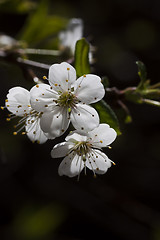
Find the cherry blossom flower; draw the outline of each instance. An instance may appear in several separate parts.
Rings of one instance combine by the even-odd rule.
[[[34,109],[39,112],[44,112],[40,119],[40,124],[41,128],[45,133],[48,138],[54,138],[59,136],[63,134],[67,129],[71,120],[75,129],[83,131],[90,131],[99,125],[99,117],[97,111],[92,107],[87,104],[90,104],[96,102],[102,99],[105,93],[105,91],[100,78],[96,75],[90,74],[84,75],[76,80],[76,72],[74,68],[69,64],[65,62],[60,63],[62,64],[54,64],[50,67],[49,72],[49,84],[40,84],[33,87],[30,92],[31,94],[31,104]]]
[[[102,147],[106,147],[112,143],[115,139],[117,135],[114,129],[109,126],[110,125],[105,124],[101,124],[96,128],[88,133],[84,133],[76,130],[69,134],[65,139],[66,141],[58,144],[54,146],[51,152],[52,158],[57,158],[65,156],[59,167],[58,171],[60,176],[65,175],[71,177],[73,177],[77,175],[80,176],[80,172],[84,169],[86,174],[86,167],[93,171],[94,175],[99,174],[105,174],[109,167],[111,167],[111,162],[114,164],[101,150]]]
[[[76,18],[72,18],[69,22],[65,31],[61,31],[59,35],[60,42],[61,48],[68,48],[71,52],[72,55],[74,55],[75,47],[77,41],[83,37],[83,23],[82,19]]]
[[[59,36],[60,44],[60,49],[69,49],[71,56],[74,56],[75,52],[75,50],[76,42],[82,38],[83,38],[83,31],[84,27],[83,20],[79,18],[72,18],[69,22],[67,26],[66,30],[60,32]],[[89,61],[91,64],[94,63],[93,52],[95,51],[95,47],[90,44],[89,55]]]
[[[38,143],[42,143],[46,142],[47,138],[44,134],[40,127],[40,119],[43,113],[35,111],[31,106],[30,103],[30,92],[24,88],[20,87],[14,87],[10,89],[8,95],[7,93],[7,98],[5,101],[5,107],[13,114],[9,114],[9,116],[6,121],[9,121],[16,116],[22,117],[21,118],[18,122],[18,124],[14,126],[15,128],[19,127],[18,131],[13,132],[14,135],[18,135],[16,134],[24,129],[26,130],[22,132],[23,136],[26,133],[30,140],[34,142],[37,141]]]

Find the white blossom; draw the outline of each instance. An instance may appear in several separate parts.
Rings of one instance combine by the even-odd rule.
[[[31,90],[31,104],[34,109],[39,112],[44,112],[40,120],[40,125],[42,129],[45,133],[48,138],[54,138],[59,136],[63,134],[67,129],[71,120],[75,129],[83,131],[90,131],[99,125],[99,117],[97,111],[92,107],[87,104],[90,104],[96,102],[102,99],[105,93],[105,91],[100,78],[96,75],[90,74],[84,75],[76,80],[76,72],[74,68],[69,64],[65,62],[60,63],[62,64],[54,64],[50,67],[49,72],[49,84],[41,84],[34,86]]]
[[[66,48],[66,47],[70,49],[72,55],[74,55],[75,47],[77,41],[82,38],[83,34],[83,23],[82,19],[74,18],[72,18],[69,22],[65,31],[61,31],[59,35],[60,42],[61,48]]]
[[[74,56],[75,52],[75,50],[76,42],[82,38],[83,38],[83,31],[84,27],[83,20],[79,18],[72,18],[69,22],[67,26],[66,30],[60,32],[59,36],[60,44],[60,48],[63,49],[68,48],[70,50],[71,56]],[[92,63],[94,62],[93,55],[93,51],[94,53],[95,49],[90,43],[89,48],[90,46],[89,53],[89,62]]]
[[[51,156],[54,158],[65,157],[61,163],[58,170],[60,176],[65,175],[71,177],[73,177],[77,175],[80,176],[80,172],[84,169],[86,174],[86,167],[93,171],[94,175],[99,174],[105,174],[109,167],[111,167],[111,162],[113,163],[101,150],[102,147],[106,147],[112,143],[115,139],[117,134],[114,129],[110,128],[108,124],[100,124],[97,128],[87,133],[81,132],[76,130],[69,134],[65,139],[66,141],[58,144],[54,146],[51,152]]]
[[[30,103],[30,92],[24,88],[20,87],[14,87],[10,89],[8,95],[7,93],[7,98],[5,101],[5,106],[11,113],[7,119],[8,121],[16,116],[20,117],[22,118],[18,121],[17,125],[13,126],[16,128],[19,127],[19,129],[12,134],[17,135],[17,133],[22,131],[22,134],[27,134],[30,140],[34,142],[37,141],[38,143],[42,143],[46,142],[47,138],[44,134],[40,127],[40,119],[43,113],[35,111],[31,106]],[[22,130],[25,129],[25,131]]]

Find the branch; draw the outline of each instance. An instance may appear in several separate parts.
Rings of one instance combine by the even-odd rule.
[[[18,63],[22,63],[23,64],[32,66],[40,68],[47,69],[47,71],[50,67],[50,65],[38,62],[26,59],[24,59],[20,57],[18,57],[17,60]]]

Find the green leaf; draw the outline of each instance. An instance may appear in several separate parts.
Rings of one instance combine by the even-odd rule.
[[[127,116],[126,114],[125,123],[127,123],[127,124],[132,122],[132,119],[131,115],[128,114]]]
[[[89,43],[85,40],[87,39],[83,38],[79,40],[78,40],[76,44],[75,51],[75,68],[77,73],[77,77],[79,77],[85,74],[91,73],[90,72],[89,55],[89,47],[90,49]]]
[[[136,62],[136,63],[138,67],[138,74],[140,78],[140,82],[138,86],[138,89],[144,89],[145,88],[145,84],[147,80],[147,73],[146,68],[143,62],[139,61]]]
[[[97,111],[99,114],[100,118],[100,122],[103,123],[109,124],[117,133],[119,136],[121,133],[121,132],[119,128],[119,125],[117,117],[109,105],[103,100],[100,101],[100,102],[93,104],[93,106]]]
[[[15,235],[16,239],[21,239],[26,240],[31,239],[29,240],[48,239],[49,235],[53,232],[61,225],[65,218],[66,212],[64,208],[60,206],[55,204],[51,204],[51,205],[42,206],[28,205],[24,205],[18,213],[15,218],[12,226],[14,235]]]
[[[53,15],[48,15],[48,5],[49,7],[48,1],[43,0],[39,5],[37,10],[29,16],[29,17],[26,22],[24,27],[19,35],[19,39],[27,42],[29,46],[34,47],[38,45],[43,44],[47,39],[52,38],[54,39],[55,35],[59,33],[66,25],[68,21],[65,18]]]
[[[37,3],[30,0],[1,0],[0,3],[0,12],[13,13],[22,14],[27,13],[31,11],[36,8],[37,4]]]

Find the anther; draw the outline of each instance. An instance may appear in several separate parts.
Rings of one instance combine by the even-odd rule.
[[[31,105],[28,105],[28,107],[31,107]]]
[[[48,78],[45,76],[43,76],[43,79],[46,80]]]
[[[39,85],[37,83],[36,87],[39,88]]]
[[[10,118],[6,118],[6,121],[10,121],[11,119]]]
[[[8,99],[6,99],[5,102],[8,102]]]
[[[38,101],[38,99],[35,100]]]
[[[65,81],[68,82],[68,80]]]
[[[56,86],[58,86],[58,84],[53,84]]]
[[[67,68],[67,70],[70,70],[70,68]]]
[[[81,126],[81,130],[84,130],[83,126],[82,128]]]
[[[64,129],[60,130],[63,132],[64,132]]]
[[[23,135],[24,135],[27,133],[25,132],[20,133]]]
[[[17,132],[13,132],[13,135],[17,135]]]
[[[86,77],[86,75],[83,75],[83,77]]]
[[[48,107],[48,105],[45,105],[45,107]]]
[[[1,110],[4,110],[4,107],[1,106]]]
[[[100,143],[103,143],[102,139],[101,141],[100,139]]]

